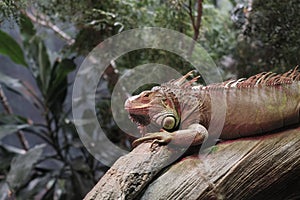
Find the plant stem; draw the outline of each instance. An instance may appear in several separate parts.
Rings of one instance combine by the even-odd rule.
[[[25,10],[21,10],[21,13],[25,15],[33,22],[39,24],[43,26],[51,29],[52,30],[63,39],[67,41],[68,45],[73,45],[75,42],[75,40],[70,36],[59,28],[59,27],[54,24],[49,20],[45,19],[48,18],[44,15],[40,13],[39,14],[38,16],[31,13]]]
[[[0,101],[4,108],[5,112],[9,114],[12,113],[12,110],[8,103],[7,99],[5,95],[1,86],[0,84]]]
[[[0,101],[4,108],[6,113],[10,115],[13,114],[12,108],[10,107],[9,102],[8,102],[6,97],[0,84]],[[16,132],[18,133],[17,134],[20,142],[24,150],[27,151],[29,150],[29,146],[28,142],[25,137],[23,132],[20,130]]]

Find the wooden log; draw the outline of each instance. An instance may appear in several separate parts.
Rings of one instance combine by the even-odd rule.
[[[184,158],[168,167],[165,166],[179,153],[165,146],[157,147],[154,152],[150,151],[150,147],[149,143],[142,144],[135,149],[129,154],[119,159],[114,165],[84,199],[178,199],[291,199],[300,199],[300,128],[294,128],[276,133],[261,137],[243,139],[228,141],[218,144],[215,150],[206,155],[199,154]]]
[[[217,150],[213,152],[205,157],[190,157],[181,161],[174,165],[167,171],[150,184],[144,193],[142,199],[178,199],[182,198],[195,199],[284,199],[290,195],[300,195],[299,186],[300,176],[300,129],[294,129],[285,131],[279,134],[270,135],[260,138],[249,138],[226,142],[219,144]],[[298,182],[298,187],[291,188],[287,191],[288,183]]]
[[[86,195],[85,200],[124,199],[135,199],[141,192],[158,173],[164,168],[176,160],[180,154],[181,150],[179,149],[173,149],[166,146],[151,145],[151,143],[143,143],[137,147],[130,153],[118,159],[114,164],[100,180],[90,192]]]

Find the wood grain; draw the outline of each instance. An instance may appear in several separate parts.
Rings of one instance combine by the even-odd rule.
[[[175,162],[177,155],[182,152],[163,146],[156,147],[154,151],[150,151],[150,143],[145,143],[139,146],[126,156],[121,157],[90,192],[84,199],[178,199],[293,199],[300,199],[300,128],[293,128],[263,137],[247,138],[229,141],[218,144],[216,150],[204,155],[202,154],[189,156]]]

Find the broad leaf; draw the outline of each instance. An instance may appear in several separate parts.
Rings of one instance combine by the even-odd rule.
[[[37,40],[38,50],[38,56],[37,54],[36,62],[38,66],[39,75],[38,77],[42,85],[42,89],[44,96],[47,92],[48,88],[50,84],[51,66],[51,65],[47,51],[47,50],[42,40]]]
[[[54,86],[54,87],[58,87],[62,82],[66,81],[67,77],[67,75],[71,72],[76,69],[76,65],[72,59],[63,59],[63,60],[57,63],[56,63],[55,67],[53,67],[51,75],[51,84],[55,85]]]
[[[0,72],[0,82],[10,87],[17,89],[23,88],[23,87],[19,79],[13,78]]]
[[[47,100],[48,105],[51,111],[56,114],[60,114],[62,110],[62,108],[67,92],[68,83],[67,78],[68,74],[76,68],[76,66],[72,59],[63,59],[62,61],[56,62],[55,63],[52,69],[51,73],[51,77],[49,87],[47,93],[45,97]]]
[[[39,176],[34,179],[31,180],[30,185],[30,186],[23,189],[19,192],[18,191],[17,199],[27,200],[28,199],[48,199],[46,198],[45,198],[49,192],[50,189],[51,191],[55,182],[55,178],[51,177],[54,176],[50,173],[45,174],[47,175],[41,177]]]
[[[19,155],[14,158],[11,163],[11,167],[6,179],[9,184],[10,187],[14,190],[16,190],[26,183],[30,177],[35,163],[39,160],[42,154],[42,153],[45,146],[43,143],[43,145],[39,145],[31,149],[25,154],[23,155]]]
[[[35,99],[34,98],[32,94],[30,94],[30,93],[19,79],[11,77],[0,72],[0,83],[1,83],[9,90],[23,97],[29,101],[31,103],[35,105],[37,100]]]
[[[3,147],[0,142],[0,172],[3,174],[8,172],[10,165],[11,162],[14,157],[15,157],[16,153],[9,151],[4,147]]]
[[[0,113],[0,124],[26,124],[28,123],[28,119],[24,117],[18,115],[12,114],[6,114]]]
[[[17,131],[22,129],[27,128],[31,125],[28,124],[24,124],[20,125],[0,125],[0,139],[1,139],[6,136]]]
[[[32,22],[26,15],[21,14],[20,17],[20,30],[23,37],[26,42],[29,42],[32,37],[34,37],[36,35],[36,31]]]
[[[7,75],[3,74],[0,71],[0,83],[4,85],[7,89],[19,95],[23,96],[23,92],[25,91],[24,88],[19,79],[13,78]]]
[[[55,185],[54,190],[55,190],[54,194],[54,198],[57,199],[62,199],[63,194],[64,195],[67,195],[68,194],[67,190],[72,188],[66,188],[72,184],[67,185],[69,184],[66,183],[71,180],[69,179],[57,179],[55,183]]]
[[[11,60],[18,64],[20,64],[27,67],[27,64],[25,60],[22,48],[19,45],[13,38],[6,33],[0,30],[0,54],[6,55],[10,57]]]
[[[47,94],[47,90],[50,83],[51,64],[49,58],[46,47],[41,38],[36,35],[36,32],[32,23],[29,18],[23,15],[22,16],[20,22],[20,29],[23,40],[24,47],[26,50],[27,56],[28,58],[31,62],[31,69],[34,76],[36,80],[38,86],[44,95]]]
[[[25,150],[11,145],[4,143],[0,141],[0,147],[4,150],[10,153],[17,154],[25,154],[26,152]]]

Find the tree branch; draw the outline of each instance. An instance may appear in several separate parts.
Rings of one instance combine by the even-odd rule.
[[[31,21],[46,27],[51,29],[52,30],[63,39],[66,40],[67,44],[70,45],[74,44],[75,40],[73,38],[63,31],[57,26],[50,21],[45,18],[47,17],[42,14],[39,14],[38,16],[29,12],[25,10],[21,10],[21,13],[28,17]]]
[[[197,5],[197,12],[196,21],[193,13],[192,2],[193,1],[189,0],[189,5],[187,7],[188,11],[188,15],[190,16],[191,21],[194,33],[193,38],[195,40],[197,40],[199,36],[201,24],[203,11],[203,4],[202,0],[198,0]]]
[[[194,31],[196,28],[195,23],[195,19],[193,15],[192,2],[192,0],[189,0],[189,3],[187,7],[188,11],[188,16],[189,14],[192,25]]]
[[[196,40],[198,39],[200,30],[202,15],[203,14],[202,11],[203,9],[202,0],[198,0],[197,10],[196,25],[195,23],[194,35],[193,39]]]
[[[194,34],[193,37],[194,41],[198,41],[197,40],[199,36],[201,24],[203,11],[203,4],[202,0],[198,0],[197,5],[197,13],[196,20],[193,14],[192,1],[193,0],[189,0],[189,2],[188,6],[186,6],[188,14],[190,17],[193,29]],[[193,43],[190,48],[188,55],[192,55],[194,49],[195,43]]]
[[[300,168],[300,128],[294,128],[273,134],[254,138],[247,138],[229,141],[217,145],[216,150],[206,155],[201,154],[187,157],[167,168],[165,166],[175,154],[166,146],[160,146],[155,152],[151,152],[149,143],[143,143],[127,155],[120,158],[102,178],[94,188],[89,193],[84,200],[121,199],[233,199],[296,199],[300,197],[300,180],[299,176]]]
[[[134,149],[131,153],[119,158],[106,174],[105,174],[93,189],[88,193],[84,199],[85,200],[98,199],[96,200],[111,199],[136,199],[139,194],[160,171],[174,160],[174,156],[178,155],[179,151],[173,150],[175,149],[170,149],[166,146],[155,146],[155,149],[151,148],[151,143],[143,143]]]

